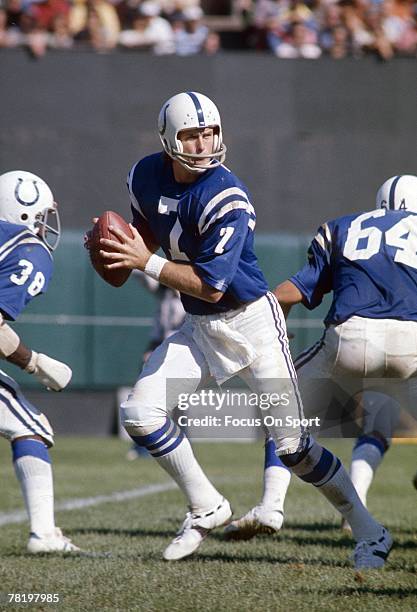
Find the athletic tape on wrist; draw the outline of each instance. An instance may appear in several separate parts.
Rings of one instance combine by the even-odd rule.
[[[154,279],[158,281],[162,270],[164,266],[168,260],[157,255],[153,254],[149,259],[145,267],[144,272],[149,276]]]
[[[18,347],[20,342],[20,338],[12,328],[6,323],[2,322],[0,325],[0,357],[5,359],[15,352]]]
[[[27,373],[32,374],[35,372],[37,364],[38,357],[38,353],[34,351],[32,351],[31,357],[28,363],[24,369]]]

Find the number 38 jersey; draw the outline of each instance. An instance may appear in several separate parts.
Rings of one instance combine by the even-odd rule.
[[[405,211],[394,211],[382,209],[369,212],[342,217],[324,224],[319,229],[308,250],[308,264],[290,279],[299,289],[304,297],[304,303],[309,309],[313,309],[321,303],[324,294],[333,291],[333,302],[325,320],[325,324],[338,324],[355,315],[368,318],[380,319],[417,320],[417,214]]]
[[[53,266],[52,256],[44,243],[25,226],[14,224],[0,220],[0,310],[6,319],[15,320],[24,309],[28,302],[37,295],[46,291],[52,274]]]
[[[257,219],[246,188],[233,173],[223,166],[218,166],[201,174],[194,183],[187,184],[177,183],[174,179],[171,162],[161,153],[145,157],[131,169],[128,178],[128,186],[132,202],[133,224],[138,227],[147,223],[168,259],[180,263],[190,263],[197,268],[200,276],[208,284],[225,294],[215,305],[182,293],[181,298],[186,311],[193,314],[202,315],[223,312],[259,298],[269,290],[254,253],[253,230]]]

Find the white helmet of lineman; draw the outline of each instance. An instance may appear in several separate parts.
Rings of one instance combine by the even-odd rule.
[[[197,173],[201,173],[223,163],[226,152],[226,147],[222,141],[222,132],[220,114],[215,104],[206,96],[200,93],[190,91],[175,95],[165,102],[160,112],[158,120],[158,128],[161,141],[165,152],[189,171]],[[212,154],[187,154],[183,152],[182,142],[178,139],[178,134],[181,130],[195,128],[205,128],[207,127],[214,128],[214,145]],[[188,163],[192,160],[206,159],[209,158],[208,163],[196,165]]]
[[[61,232],[59,216],[52,192],[46,182],[36,175],[26,171],[11,171],[0,175],[0,219],[7,222],[26,226],[42,240],[50,250],[54,250],[58,244]]]
[[[398,175],[390,178],[384,182],[377,192],[376,201],[376,208],[385,208],[389,210],[403,210],[417,213],[417,176],[411,175]]]

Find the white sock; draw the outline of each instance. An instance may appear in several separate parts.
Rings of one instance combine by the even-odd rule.
[[[359,498],[350,478],[340,461],[335,455],[311,439],[311,445],[302,458],[292,469],[300,478],[315,485],[318,489],[343,516],[351,526],[354,538],[358,541],[378,538],[382,530],[380,524],[372,517]]]
[[[25,455],[14,461],[15,472],[20,484],[26,507],[29,517],[31,532],[38,535],[53,532],[55,528],[54,515],[54,504],[53,481],[51,464],[39,458],[29,455]]]
[[[186,497],[189,505],[192,512],[199,513],[205,512],[212,509],[222,500],[222,496],[211,483],[201,468],[194,455],[192,448],[188,439],[184,436],[180,444],[172,451],[160,457],[156,457],[157,462],[176,482]]]
[[[351,527],[353,535],[356,541],[373,539],[380,536],[381,526],[370,514],[361,501],[345,469],[342,464],[332,478],[323,485],[318,488],[347,521]]]
[[[373,444],[366,443],[358,446],[353,449],[350,471],[350,476],[354,486],[363,504],[366,506],[367,500],[367,493],[372,481],[377,468],[381,462],[383,457],[379,449]]]
[[[187,498],[191,511],[198,514],[211,510],[222,500],[222,496],[210,482],[199,465],[195,457],[189,441],[182,431],[171,418],[167,417],[161,427],[161,424],[146,426],[129,426],[128,432],[136,443],[146,448],[159,464],[176,482]]]
[[[283,511],[285,498],[291,477],[291,473],[288,469],[278,466],[273,465],[266,468],[264,471],[263,496],[262,495],[261,505],[272,508],[276,510]]]

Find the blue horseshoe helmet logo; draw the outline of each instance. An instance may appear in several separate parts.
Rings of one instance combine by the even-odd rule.
[[[32,181],[34,188],[35,192],[35,196],[33,200],[31,201],[26,201],[21,198],[19,194],[19,192],[22,182],[23,184],[23,179],[19,178],[18,177],[18,182],[15,188],[15,192],[14,192],[16,200],[22,205],[25,206],[31,206],[37,203],[40,197],[40,194],[38,186],[36,180]]]
[[[167,104],[164,109],[163,114],[163,124],[160,130],[161,137],[162,136],[163,136],[165,132],[166,128],[167,118],[167,111],[170,104]]]

